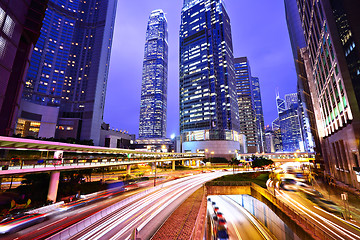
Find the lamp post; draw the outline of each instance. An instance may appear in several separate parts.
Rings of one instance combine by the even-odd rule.
[[[154,188],[156,185],[156,161],[155,159],[154,168],[155,166],[155,170],[154,183]]]

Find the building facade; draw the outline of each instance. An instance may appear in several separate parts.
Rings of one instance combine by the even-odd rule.
[[[285,101],[285,105],[286,109],[288,109],[294,104],[298,105],[299,100],[298,98],[298,94],[296,93],[291,93],[289,94],[285,94],[284,97]]]
[[[162,10],[154,10],[150,15],[147,28],[143,68],[142,79],[140,113],[139,134],[139,138],[166,138],[167,105],[167,88],[168,54],[168,37],[167,22],[165,14]]]
[[[233,151],[240,147],[239,138],[240,140],[239,111],[236,95],[236,89],[234,73],[233,52],[230,21],[225,8],[221,0],[185,0],[181,15],[180,38],[180,84],[179,88],[180,94],[180,132],[182,136],[183,147],[182,151],[191,151],[192,141],[195,145],[197,141],[208,141],[211,146],[211,141],[218,140],[224,141],[229,144],[214,154],[226,153]]]
[[[293,104],[290,108],[284,111],[279,114],[280,126],[281,134],[283,149],[284,152],[294,152],[298,150],[299,150],[304,153],[304,148],[300,124],[299,113],[299,109],[297,105]]]
[[[11,136],[14,134],[17,117],[26,74],[28,70],[32,50],[40,35],[40,31],[47,6],[47,1],[33,1],[10,1],[0,0],[0,135],[7,136]]]
[[[359,104],[360,98],[360,25],[360,17],[359,13],[360,9],[358,2],[348,0],[340,1],[330,0],[310,1],[298,0],[298,7],[307,45],[308,55],[304,59],[315,115],[318,115],[317,124],[327,174],[333,175],[336,179],[360,189],[359,179],[359,164],[360,118]]]
[[[297,76],[297,87],[298,103],[301,115],[300,122],[302,130],[305,151],[310,152],[316,151],[317,155],[316,160],[318,163],[322,163],[320,141],[317,132],[314,110],[311,98],[311,95],[303,58],[301,54],[306,48],[306,44],[296,0],[285,0],[285,13],[294,60]]]
[[[234,58],[234,64],[236,84],[236,88],[237,98],[239,109],[240,129],[241,133],[246,136],[247,150],[248,153],[255,153],[260,151],[260,145],[259,126],[260,122],[257,118],[257,113],[261,113],[262,108],[256,108],[255,97],[256,96],[258,101],[260,96],[260,107],[261,105],[261,100],[259,82],[254,83],[253,79],[254,80],[258,80],[256,77],[256,79],[251,76],[251,71],[249,62],[247,57]]]
[[[110,57],[116,10],[117,0],[95,0],[85,1],[75,0],[71,1],[61,0],[49,0],[49,6],[46,12],[44,22],[39,40],[34,49],[34,53],[31,59],[31,66],[27,75],[23,96],[23,100],[42,105],[59,107],[58,126],[55,137],[60,138],[74,137],[83,140],[88,140],[92,139],[95,145],[99,144],[101,126],[102,122]],[[69,131],[64,132],[59,126],[63,126],[64,121],[68,125]]]
[[[258,143],[257,141],[258,147],[258,152],[264,152],[265,150],[265,136],[264,138],[265,132],[265,128],[263,112],[262,103],[261,93],[260,86],[260,82],[258,77],[252,77],[253,93],[255,108],[256,119],[257,125],[257,133]]]
[[[276,102],[277,110],[278,114],[279,114],[284,111],[286,110],[286,105],[285,100],[281,99],[279,95],[279,93],[277,93],[276,98]]]

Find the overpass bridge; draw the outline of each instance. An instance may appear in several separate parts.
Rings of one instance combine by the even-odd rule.
[[[175,170],[175,161],[181,161],[183,166],[185,161],[194,162],[198,165],[200,160],[206,157],[201,153],[175,153],[142,151],[136,150],[112,148],[55,142],[20,138],[4,137],[0,135],[0,150],[23,152],[46,152],[47,157],[25,158],[0,159],[0,178],[5,176],[22,175],[31,173],[48,172],[51,174],[49,187],[48,200],[56,201],[57,192],[60,174],[60,171],[64,171],[119,166],[127,166],[127,173],[130,173],[131,165],[150,163],[172,162],[172,169]],[[70,159],[63,159],[65,153],[70,153],[86,155],[87,157],[74,158]],[[54,156],[53,158],[48,158],[49,153]]]

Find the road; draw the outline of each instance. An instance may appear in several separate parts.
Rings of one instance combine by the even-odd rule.
[[[215,178],[216,178],[229,173],[219,172],[203,174],[196,175],[182,179],[178,179],[164,184],[163,188],[143,198],[117,210],[107,217],[100,220],[71,238],[72,239],[128,239],[136,227],[139,233],[138,237],[142,239],[149,239],[176,208],[178,206],[189,196],[204,183]]]
[[[325,210],[321,208],[311,201],[300,195],[296,192],[293,192],[281,190],[276,190],[277,197],[284,201],[288,205],[294,209],[300,214],[307,220],[315,224],[322,231],[327,233],[331,238],[329,239],[350,240],[360,240],[360,227],[359,223],[352,222],[350,221],[346,221],[338,216]]]
[[[219,207],[219,211],[224,214],[223,215],[227,222],[228,234],[230,240],[238,240],[236,239],[245,240],[253,240],[272,239],[271,235],[267,233],[267,230],[263,228],[263,226],[257,222],[258,221],[241,206],[227,196],[216,196],[212,195],[207,197],[213,202],[215,202],[217,207]],[[208,202],[208,209],[209,213],[213,214],[213,209],[210,202]]]
[[[19,240],[36,239],[47,239],[70,226],[114,204],[125,202],[124,205],[106,217],[101,219],[72,238],[75,239],[124,239],[128,238],[133,230],[137,228],[142,239],[147,239],[151,237],[161,225],[176,208],[201,185],[206,182],[229,173],[225,172],[210,173],[194,175],[168,182],[162,184],[160,189],[134,201],[129,202],[128,197],[141,191],[139,190],[112,195],[107,196],[97,201],[93,201],[90,203],[80,204],[78,207],[62,211],[54,211],[47,221],[22,230],[12,234],[1,236],[1,239],[15,239]]]

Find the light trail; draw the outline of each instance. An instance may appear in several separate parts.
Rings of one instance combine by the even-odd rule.
[[[155,192],[141,199],[139,199],[103,218],[77,234],[71,237],[71,239],[87,240],[108,239],[125,239],[131,230],[137,228],[139,232],[153,219],[161,212],[169,206],[169,205],[189,191],[212,179],[229,174],[229,173],[220,172],[196,175],[181,179],[178,179],[171,182],[164,183],[162,188]]]
[[[314,221],[320,226],[328,231],[340,239],[349,240],[347,239],[357,240],[355,239],[360,239],[359,235],[354,233],[326,218],[316,213],[300,203],[292,199],[289,195],[284,193],[280,191],[276,191],[279,195],[284,197],[287,201],[289,203],[298,210],[306,215]]]

